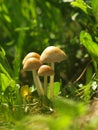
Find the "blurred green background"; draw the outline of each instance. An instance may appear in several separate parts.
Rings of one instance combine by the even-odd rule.
[[[46,47],[51,45],[58,46],[63,50],[65,51],[68,56],[67,60],[61,63],[56,65],[56,71],[55,80],[59,80],[62,79],[63,83],[67,83],[72,82],[80,75],[90,58],[87,54],[87,53],[83,47],[80,43],[79,39],[79,35],[80,31],[84,29],[84,28],[88,30],[93,34],[92,25],[94,21],[95,20],[88,16],[78,8],[73,7],[70,3],[72,1],[68,0],[13,0],[15,1],[9,0],[0,0],[0,45],[4,48],[8,62],[10,65],[13,72],[13,76],[15,80],[22,84],[31,84],[30,77],[32,76],[29,74],[25,74],[21,71],[19,71],[23,68],[21,63],[26,54],[32,51],[37,52],[41,55],[42,52]],[[87,4],[90,5],[91,0],[86,0]],[[85,75],[82,79],[82,82],[86,81],[85,80]],[[90,20],[92,24],[89,23]],[[29,82],[28,79],[28,75],[29,77]]]

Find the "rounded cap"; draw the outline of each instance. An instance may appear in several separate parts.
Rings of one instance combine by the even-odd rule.
[[[56,62],[60,62],[66,59],[67,57],[67,56],[64,51],[63,51],[59,48],[54,46],[50,46],[46,48],[42,53],[40,57],[41,62],[44,63],[49,63]]]
[[[27,59],[30,58],[35,58],[40,59],[40,55],[38,53],[34,52],[31,52],[27,54],[24,58],[22,62],[23,65]]]
[[[46,65],[42,65],[42,67],[41,65],[38,71],[38,75],[42,76],[46,76],[44,75],[49,76],[54,74],[54,72],[50,66]]]
[[[23,66],[23,70],[28,71],[34,70],[38,69],[41,65],[41,63],[39,59],[35,58],[28,58],[25,62]]]

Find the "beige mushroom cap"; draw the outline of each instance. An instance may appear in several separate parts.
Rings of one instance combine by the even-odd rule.
[[[40,61],[43,63],[49,63],[56,62],[60,62],[66,59],[67,57],[67,56],[64,51],[63,51],[59,48],[54,46],[50,46],[46,48],[42,53],[40,57]]]
[[[41,63],[39,59],[35,58],[28,58],[25,62],[23,66],[23,70],[28,71],[34,70],[38,69],[41,65]]]
[[[30,58],[35,58],[40,59],[40,55],[38,53],[34,52],[31,52],[27,54],[24,58],[22,62],[23,65],[27,59]]]
[[[54,72],[50,66],[46,65],[44,65],[40,66],[40,68],[38,70],[38,75],[42,76],[46,76],[44,75],[49,76],[54,74]]]

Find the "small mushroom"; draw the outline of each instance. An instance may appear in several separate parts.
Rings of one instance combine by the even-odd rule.
[[[40,57],[40,61],[43,63],[51,63],[51,66],[54,71],[54,63],[56,62],[60,62],[66,59],[67,57],[67,56],[64,51],[63,51],[59,48],[54,46],[50,46],[46,48],[42,53]],[[54,94],[53,90],[54,76],[55,75],[51,75],[50,78],[50,99],[53,99],[53,92]]]
[[[27,54],[23,60],[22,63],[23,65],[27,59],[30,58],[35,58],[40,59],[40,55],[38,53],[34,52],[31,52]]]
[[[48,80],[47,82],[47,77],[54,74],[54,72],[50,66],[48,65],[44,65],[40,66],[40,68],[38,70],[38,75],[40,76],[44,76],[44,92],[46,96],[47,94],[47,86]]]
[[[23,70],[26,71],[32,71],[33,75],[34,82],[36,86],[37,90],[39,96],[43,96],[44,94],[44,90],[43,89],[40,81],[36,71],[41,65],[41,63],[39,59],[35,58],[27,58],[25,62],[24,61]]]

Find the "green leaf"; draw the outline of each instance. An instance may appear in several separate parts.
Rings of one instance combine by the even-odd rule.
[[[5,91],[5,90],[9,84],[10,80],[9,79],[5,74],[1,73],[0,74],[0,84],[1,88],[0,89],[1,91]]]
[[[4,67],[3,68],[2,64],[0,64],[0,73],[2,73],[6,75],[6,78],[7,76],[10,81],[11,77],[10,76]]]
[[[80,34],[80,41],[85,47],[91,55],[91,56],[96,57],[98,57],[98,44],[93,41],[91,35],[85,31],[82,31]]]
[[[19,27],[15,28],[15,30],[16,32],[21,31],[26,31],[30,30],[30,27]]]
[[[0,45],[0,54],[3,58],[6,54],[5,51]]]
[[[91,80],[93,73],[93,69],[91,65],[89,66],[88,67],[86,73],[86,83],[89,83],[90,79]]]
[[[59,91],[60,93],[60,89],[61,83],[59,82],[54,82],[54,96],[58,96]]]
[[[6,4],[3,3],[1,7],[2,7],[2,10],[6,13],[8,13],[8,9],[6,5]]]
[[[10,66],[8,61],[6,57],[6,53],[4,49],[0,46],[0,72],[3,67],[4,69],[2,70],[6,69],[6,72],[11,76],[13,76],[13,72],[11,67]],[[1,68],[1,66],[2,66],[2,67]]]
[[[98,15],[98,0],[92,0],[92,8],[95,15]]]
[[[71,1],[71,5],[79,8],[84,11],[84,12],[88,14],[88,13],[87,9],[90,8],[83,0],[77,0],[72,2]]]
[[[4,67],[0,64],[0,86],[1,86],[0,90],[5,91],[5,90],[7,87],[7,86],[11,84],[11,86],[12,86],[14,82],[12,78],[10,76]]]
[[[54,82],[54,96],[58,96],[59,91],[60,93],[60,89],[61,83],[59,82]],[[50,86],[48,86],[48,98],[50,95],[50,88],[49,90]]]
[[[9,16],[5,14],[4,13],[4,17],[7,22],[11,23],[11,20]]]

